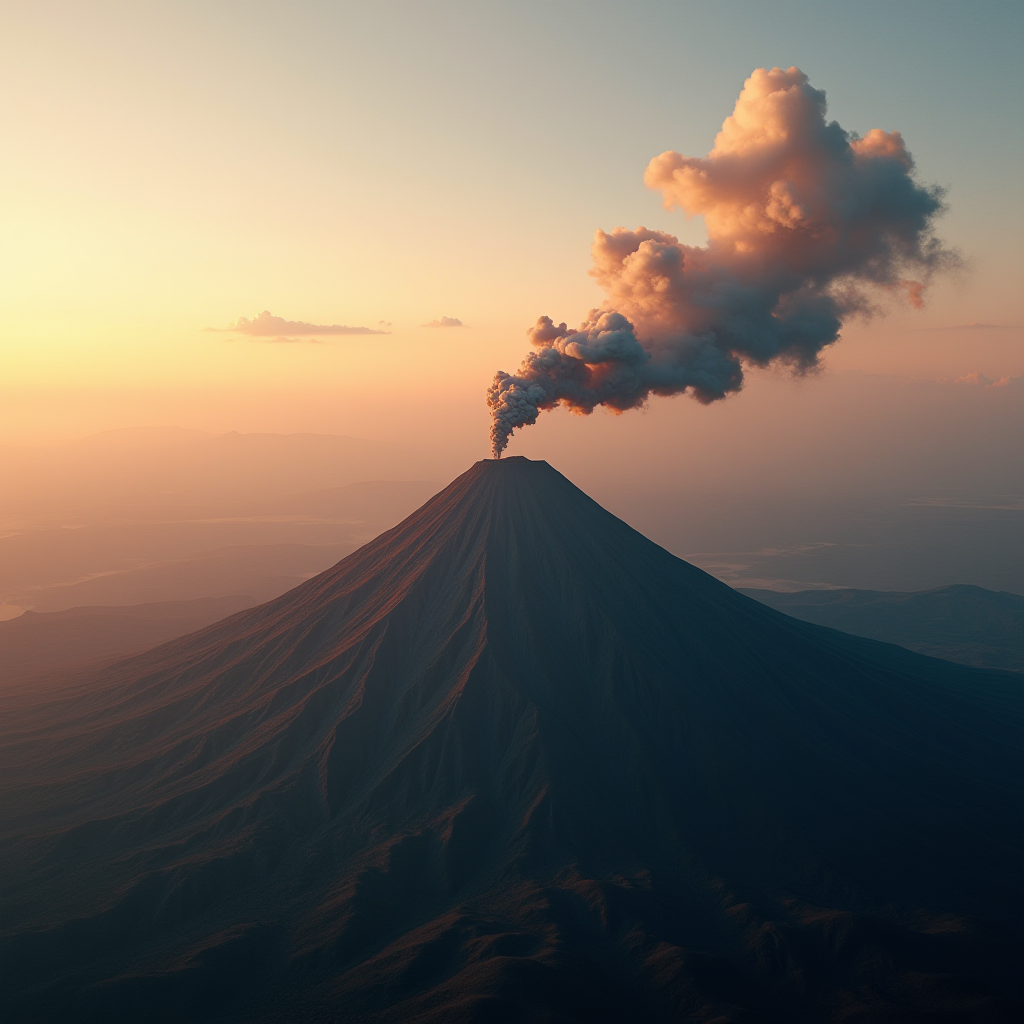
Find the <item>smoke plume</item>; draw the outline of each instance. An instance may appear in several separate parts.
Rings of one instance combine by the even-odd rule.
[[[917,308],[933,272],[956,259],[932,234],[932,222],[944,208],[941,188],[919,184],[901,133],[873,129],[861,138],[826,120],[826,98],[798,68],[754,71],[705,159],[668,151],[651,160],[644,183],[662,193],[665,207],[705,217],[708,246],[682,245],[674,235],[642,227],[595,232],[592,275],[606,292],[607,299],[576,331],[543,316],[528,333],[533,348],[515,374],[498,371],[486,395],[492,414],[492,449],[499,458],[515,428],[535,423],[540,412],[561,404],[586,415],[600,404],[618,412],[642,405],[652,396],[688,392],[700,402],[716,401],[743,387],[744,364],[786,363],[797,373],[814,368],[824,348],[838,340],[844,317],[872,311],[871,291],[902,293]]]

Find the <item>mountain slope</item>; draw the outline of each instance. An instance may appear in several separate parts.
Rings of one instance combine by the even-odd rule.
[[[1020,678],[957,666],[794,620],[742,596],[633,532],[542,462],[480,462],[401,524],[294,591],[34,701],[10,699],[3,715],[4,996],[13,1019],[290,1020],[440,1021],[803,1020],[1011,1020],[1021,887]]]

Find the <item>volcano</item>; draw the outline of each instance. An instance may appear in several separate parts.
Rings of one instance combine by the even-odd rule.
[[[398,526],[282,597],[43,694],[12,689],[3,698],[2,957],[5,1021],[516,1022],[1019,1021],[1024,703],[1018,674],[958,666],[793,619],[738,593],[631,530],[545,463],[509,458],[478,463]]]

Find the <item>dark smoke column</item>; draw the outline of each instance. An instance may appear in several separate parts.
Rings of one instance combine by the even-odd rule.
[[[499,459],[507,446],[511,433],[516,427],[535,424],[542,405],[547,397],[545,391],[538,384],[522,383],[516,378],[502,371],[497,371],[493,381],[487,392],[487,402],[492,411],[491,448],[493,457]]]
[[[662,192],[665,207],[705,217],[708,246],[683,246],[674,235],[644,228],[595,233],[592,275],[606,291],[607,302],[574,331],[543,316],[529,333],[533,348],[515,374],[498,371],[486,395],[492,414],[492,452],[500,458],[514,429],[535,423],[540,412],[560,404],[587,415],[599,404],[620,412],[644,404],[651,395],[689,394],[707,404],[742,388],[745,366],[784,362],[799,374],[815,367],[824,348],[837,341],[845,317],[872,313],[880,296],[904,294],[916,308],[934,272],[957,261],[932,233],[933,220],[943,211],[942,189],[919,184],[901,134],[874,129],[861,138],[826,120],[825,93],[811,87],[801,70],[755,70],[706,158],[689,158],[669,150],[652,160],[645,174],[645,184]]]
[[[492,452],[497,459],[507,446],[511,432],[518,427],[535,423],[540,411],[563,402],[578,412],[588,415],[599,404],[622,410],[642,404],[649,390],[643,383],[643,372],[651,357],[639,342],[631,323],[619,313],[594,309],[578,330],[568,329],[565,323],[555,325],[549,317],[542,317],[527,334],[534,347],[523,362],[516,376],[498,370],[487,394],[487,402],[492,411]]]

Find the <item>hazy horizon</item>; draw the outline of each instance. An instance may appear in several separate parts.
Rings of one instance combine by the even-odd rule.
[[[641,341],[657,335],[664,316],[587,254],[594,238],[675,237],[692,275],[703,260],[762,284],[736,254],[765,243],[769,265],[805,262],[775,305],[776,314],[809,290],[839,314],[841,340],[817,326],[818,368],[797,376],[804,340],[760,356],[737,342],[744,387],[709,405],[654,395],[643,409],[579,417],[559,408],[513,434],[508,452],[545,460],[656,541],[735,584],[918,588],[958,581],[1019,590],[1016,514],[1024,491],[1024,298],[1019,290],[1024,226],[1015,174],[1024,146],[1014,105],[1021,71],[1013,56],[1024,26],[1018,6],[990,2],[969,13],[955,4],[856,5],[847,9],[794,1],[763,9],[683,4],[441,5],[252,5],[243,20],[221,5],[7,7],[3,25],[19,43],[2,72],[13,100],[0,192],[5,226],[0,289],[0,459],[5,477],[0,597],[15,607],[89,596],[127,601],[155,593],[161,566],[175,565],[174,593],[186,596],[182,562],[214,552],[224,583],[252,576],[221,565],[249,547],[277,568],[260,578],[296,579],[414,509],[415,489],[349,515],[341,497],[318,518],[295,502],[287,514],[270,501],[378,479],[444,485],[489,451],[486,389],[497,370],[516,372],[539,314],[576,326],[599,304],[629,310]],[[833,119],[860,171],[842,186],[890,213],[856,237],[889,237],[888,247],[845,261],[804,234],[796,249],[778,249],[801,216],[836,217],[843,205],[829,190],[838,172],[812,145],[786,157],[796,190],[750,237],[736,235],[735,206],[759,195],[763,137],[834,136]],[[710,174],[723,158],[740,160],[733,184],[699,199],[666,176],[669,164]],[[694,309],[736,300],[726,292],[673,306],[685,361],[704,344]],[[557,55],[590,54],[586,74],[569,72]],[[757,91],[769,80],[790,90],[781,105]],[[345,456],[313,437],[359,439]]]

